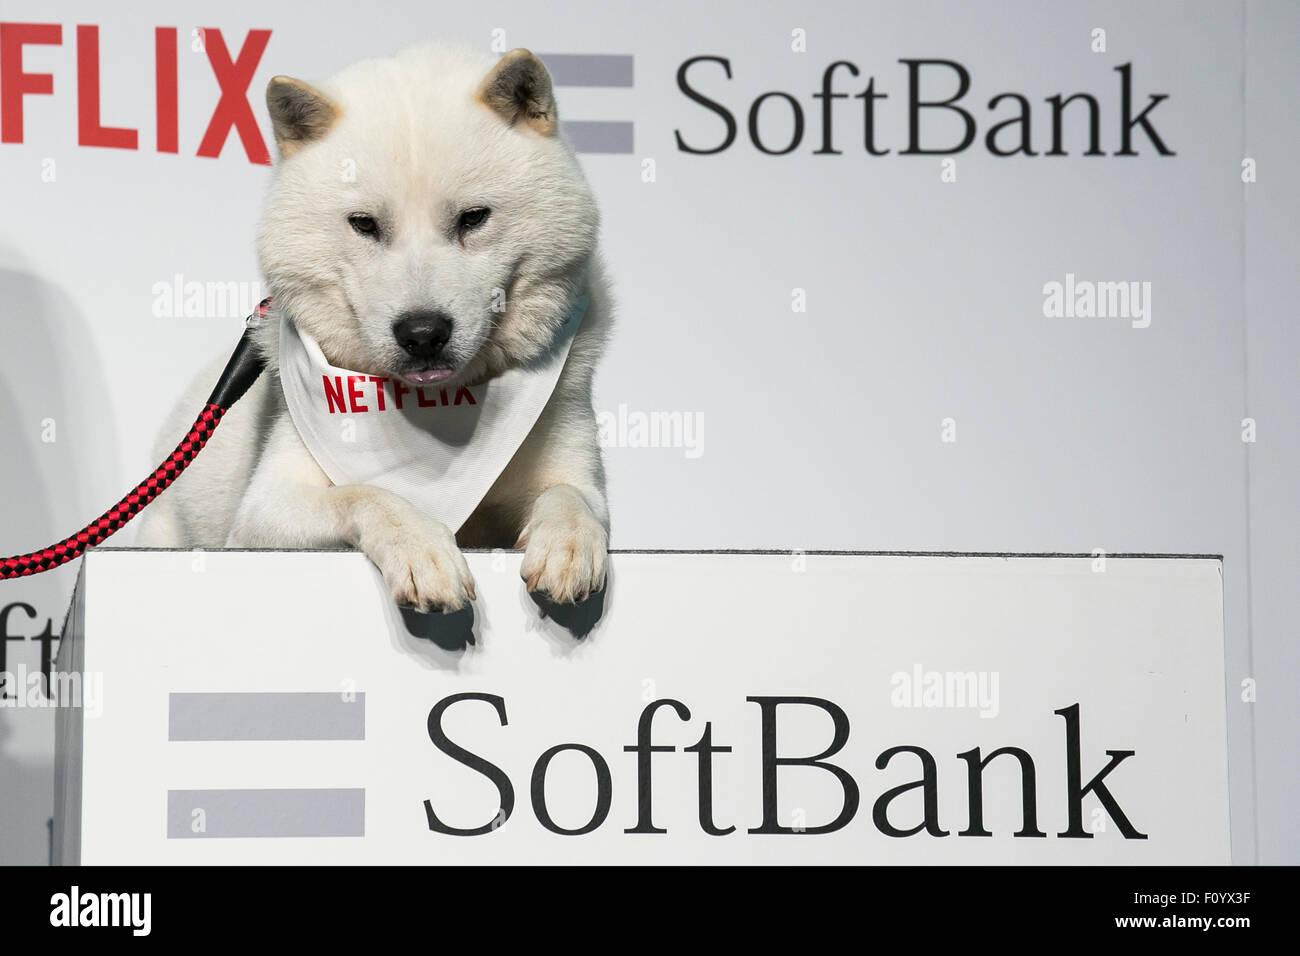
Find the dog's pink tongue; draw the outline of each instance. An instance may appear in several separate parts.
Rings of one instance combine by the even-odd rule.
[[[448,378],[453,373],[449,370],[445,369],[432,369],[423,371],[407,373],[404,377],[412,384],[419,385],[427,384]]]

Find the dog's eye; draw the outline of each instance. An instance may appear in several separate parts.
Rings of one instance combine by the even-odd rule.
[[[379,225],[374,217],[366,214],[355,214],[348,217],[348,221],[354,231],[361,235],[373,238],[377,238],[379,234]]]
[[[488,218],[490,214],[490,209],[486,207],[477,207],[461,213],[458,219],[457,228],[458,237],[463,238],[466,233],[481,226]]]

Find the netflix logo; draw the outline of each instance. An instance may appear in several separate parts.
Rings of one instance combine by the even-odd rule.
[[[23,53],[31,47],[64,45],[66,32],[61,24],[0,22],[0,144],[23,144],[25,109],[32,97],[53,95],[76,83],[78,145],[133,150],[142,149],[140,126],[111,125],[101,112],[100,26],[79,24],[68,41],[76,45],[76,77],[57,77],[53,74],[26,70]],[[219,28],[198,28],[189,40],[192,50],[205,55],[220,91],[194,155],[217,158],[233,132],[251,164],[270,165],[270,153],[249,101],[249,86],[269,42],[271,30],[251,29],[233,51]],[[154,67],[153,148],[159,153],[180,153],[178,70],[179,28],[160,26],[153,29],[152,54]],[[137,39],[132,41],[132,55],[146,55],[146,46]]]
[[[372,411],[384,412],[390,409],[401,411],[411,395],[419,408],[429,408],[468,405],[473,406],[479,404],[468,387],[461,386],[451,395],[446,388],[428,394],[424,387],[411,387],[398,380],[380,376],[353,375],[335,376],[322,375],[323,396],[328,413],[364,413]]]

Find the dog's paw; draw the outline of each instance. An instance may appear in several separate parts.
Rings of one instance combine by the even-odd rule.
[[[454,612],[464,607],[466,601],[476,598],[473,578],[450,530],[445,525],[411,508],[407,513],[390,516],[363,531],[360,547],[381,572],[394,602],[400,606],[410,607],[422,612]]]
[[[607,532],[584,504],[580,507],[538,508],[516,546],[525,546],[525,553],[521,568],[521,575],[529,592],[542,591],[557,603],[577,603],[603,588],[605,582],[607,551]]]

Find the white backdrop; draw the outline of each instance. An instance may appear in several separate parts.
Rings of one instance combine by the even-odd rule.
[[[167,288],[197,281],[258,296],[252,234],[268,173],[232,133],[217,158],[196,155],[221,92],[211,64],[215,37],[196,45],[195,28],[213,28],[234,57],[254,30],[271,31],[246,93],[266,141],[270,136],[260,91],[276,72],[320,79],[353,60],[433,37],[540,52],[631,56],[632,86],[559,88],[562,119],[632,124],[632,151],[583,155],[604,215],[604,246],[621,304],[618,331],[597,382],[597,405],[611,423],[608,457],[615,546],[1191,552],[1224,554],[1233,852],[1237,861],[1300,862],[1292,795],[1300,784],[1295,748],[1297,461],[1294,302],[1287,284],[1297,258],[1295,183],[1298,13],[1290,3],[1033,4],[565,4],[219,4],[130,6],[6,0],[0,72],[12,91],[20,73],[52,75],[53,93],[5,94],[0,164],[0,446],[4,462],[0,552],[29,550],[83,525],[153,466],[148,451],[167,406],[201,363],[234,345],[242,311],[169,304]],[[53,720],[46,711],[0,711],[0,861],[45,859]],[[976,142],[955,156],[908,155],[906,59],[953,59],[969,73]],[[0,586],[9,664],[39,665],[45,622],[57,634],[73,578],[70,571]],[[1044,286],[1067,279],[1150,283],[1149,320],[1046,317]],[[806,120],[802,143],[787,155],[764,155],[749,139],[749,106],[769,90],[793,96]],[[158,151],[156,28],[177,28],[177,152]],[[77,25],[98,25],[100,124],[138,130],[137,149],[78,145],[95,98],[78,94],[93,35]],[[833,155],[822,153],[822,72],[839,59],[835,90],[857,95],[873,77],[876,157],[865,152],[862,98],[833,103]],[[1065,110],[1065,156],[1051,156],[1051,96],[1083,92],[1097,99],[1101,156],[1088,156],[1081,101]],[[983,137],[1016,109],[1003,91],[1029,100],[1032,156],[991,156]],[[1165,93],[1147,117],[1172,155],[1160,155],[1140,125],[1133,130],[1134,156],[1120,156],[1122,64],[1131,64],[1133,116]],[[678,67],[697,56],[726,58],[690,67],[689,84],[736,116],[735,143],[712,156],[681,151],[718,145],[724,121],[678,88]],[[637,417],[677,412],[688,426],[673,447],[635,447]],[[792,135],[789,102],[770,96],[760,107],[759,137],[773,149]],[[951,113],[929,109],[921,117],[922,144],[950,144],[962,134]],[[11,62],[22,23],[61,25],[59,45],[23,45],[20,69]],[[921,96],[941,100],[956,90],[950,68],[924,69]],[[1244,702],[1242,683],[1259,677],[1258,702]],[[1258,181],[1243,184],[1243,159],[1254,159]],[[600,127],[616,141],[627,127]]]

